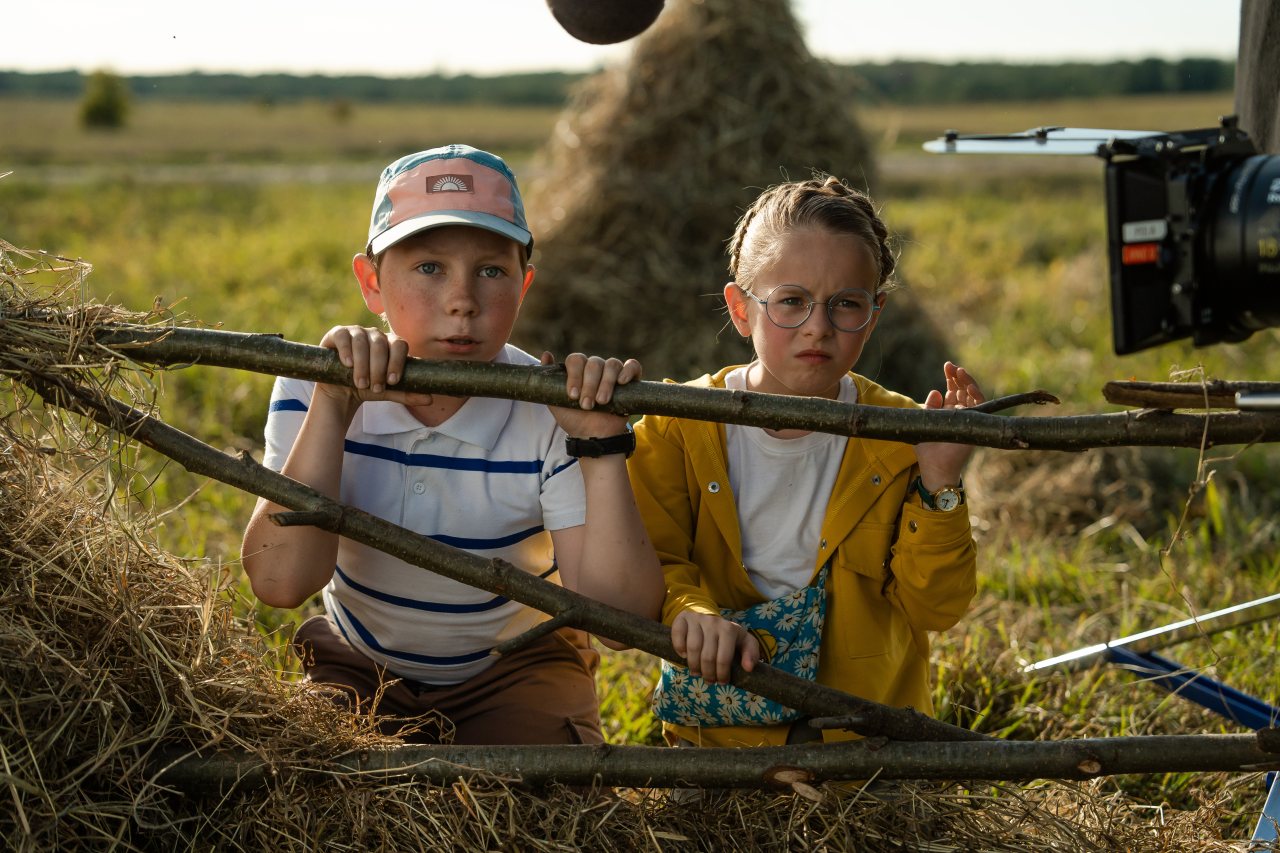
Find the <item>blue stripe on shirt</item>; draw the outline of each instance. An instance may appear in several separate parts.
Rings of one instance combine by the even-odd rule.
[[[344,450],[348,453],[386,460],[409,466],[496,473],[540,474],[543,466],[542,460],[532,460],[528,461],[512,460],[508,461],[496,460],[461,458],[432,454],[407,453],[396,449],[347,439],[344,443]]]
[[[427,665],[445,666],[471,663],[489,657],[492,649],[485,649],[464,655],[454,656],[433,656],[387,649],[379,644],[371,632],[356,619],[346,607],[342,607],[342,612],[362,641],[368,648],[386,656]]]
[[[427,536],[433,540],[454,547],[469,551],[493,550],[513,546],[544,531],[543,526],[539,525],[502,537],[489,539],[469,538],[440,534]]]
[[[391,604],[402,607],[431,612],[444,613],[476,613],[495,609],[507,603],[511,600],[501,595],[484,602],[465,604],[455,604],[417,600],[380,591],[355,581],[348,576],[339,566],[335,566],[336,573],[348,587],[368,597]],[[538,577],[545,579],[555,572],[558,568],[554,565]]]
[[[269,407],[269,413],[286,411],[307,412],[308,408],[306,404],[301,400],[289,398],[272,401]]]

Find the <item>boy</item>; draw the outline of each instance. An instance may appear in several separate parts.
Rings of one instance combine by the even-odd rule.
[[[265,464],[326,494],[445,543],[505,561],[606,603],[655,619],[665,593],[661,571],[635,506],[624,461],[635,444],[623,417],[591,410],[611,397],[612,388],[641,376],[638,362],[569,356],[567,391],[580,408],[556,408],[502,399],[449,397],[395,391],[408,356],[537,365],[539,360],[506,343],[535,269],[527,263],[533,243],[514,176],[499,156],[453,144],[403,157],[385,169],[378,184],[366,251],[353,258],[353,269],[366,304],[390,329],[336,326],[321,339],[352,371],[355,388],[278,378],[267,419]],[[456,743],[602,743],[593,675],[599,657],[581,631],[560,630],[510,655],[491,656],[492,647],[548,618],[543,613],[442,577],[315,527],[276,527],[268,516],[285,508],[260,499],[244,534],[243,562],[256,596],[268,606],[294,608],[322,589],[326,614],[305,621],[293,639],[311,681],[340,685],[351,706],[365,711],[381,689],[376,713],[391,716],[383,729],[420,742],[433,737],[405,720],[438,711],[454,723]]]

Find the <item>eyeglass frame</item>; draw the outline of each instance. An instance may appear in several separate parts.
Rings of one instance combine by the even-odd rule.
[[[810,319],[814,305],[823,304],[826,308],[828,321],[835,330],[850,333],[860,332],[872,323],[877,311],[881,310],[883,306],[878,293],[874,293],[863,288],[844,288],[825,301],[812,299],[812,295],[801,285],[788,283],[778,285],[770,290],[768,298],[762,299],[740,285],[734,284],[741,292],[761,305],[767,318],[777,327],[785,329],[799,328]],[[868,295],[871,299],[871,310],[865,322],[856,329],[846,329],[836,324],[832,312],[832,303],[838,296],[851,291],[859,291]],[[798,323],[788,326],[778,322],[768,310],[769,302],[775,292],[782,287],[795,287],[808,298],[805,315]]]

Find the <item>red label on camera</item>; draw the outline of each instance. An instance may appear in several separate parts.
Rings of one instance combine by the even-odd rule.
[[[1149,264],[1157,262],[1159,253],[1159,244],[1154,242],[1125,245],[1122,249],[1122,265],[1128,265]]]

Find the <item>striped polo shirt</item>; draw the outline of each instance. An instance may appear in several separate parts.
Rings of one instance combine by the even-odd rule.
[[[398,402],[366,402],[360,407],[345,438],[340,500],[435,540],[489,558],[501,558],[530,573],[559,583],[549,531],[585,523],[584,488],[579,467],[565,452],[565,435],[545,405],[474,396],[440,426],[426,427]],[[433,684],[457,684],[492,665],[491,647],[549,618],[539,611],[435,574],[343,537],[333,578],[322,592],[327,611],[352,645],[397,676]],[[273,393],[266,428],[265,466],[280,471],[300,429],[315,388],[312,382],[278,377]],[[495,362],[536,365],[539,360],[508,344]]]

